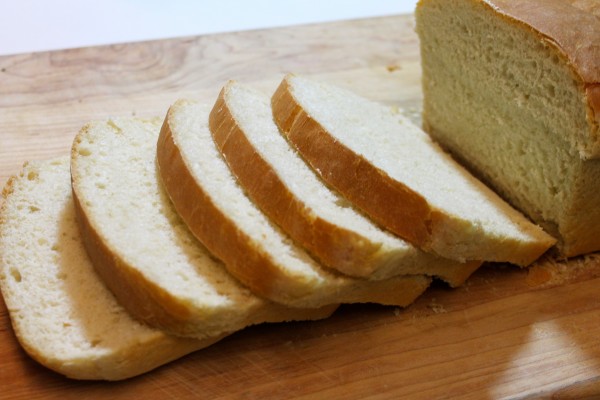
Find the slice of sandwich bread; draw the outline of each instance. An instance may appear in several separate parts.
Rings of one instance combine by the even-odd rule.
[[[3,193],[4,200],[0,213],[0,287],[9,312],[15,334],[25,351],[33,358],[50,369],[74,379],[99,380],[118,380],[128,378],[148,371],[188,353],[216,342],[221,336],[200,340],[170,336],[159,330],[153,329],[134,320],[119,304],[94,271],[80,238],[74,210],[70,181],[68,157],[48,161],[27,163],[18,175],[10,179]]]
[[[230,275],[223,266],[193,237],[177,214],[164,191],[157,175],[156,162],[156,145],[160,127],[159,119],[148,121],[124,118],[91,123],[84,127],[75,138],[71,156],[71,176],[76,210],[84,242],[95,268],[122,305],[133,315],[152,326],[161,328],[173,334],[198,338],[211,337],[240,329],[248,325],[265,322],[324,318],[334,311],[335,305],[316,310],[292,309],[270,302],[255,295]],[[213,234],[219,235],[217,227]]]
[[[164,122],[159,140],[157,156],[160,173],[165,187],[179,213],[190,229],[207,248],[223,261],[230,272],[256,293],[277,302],[295,307],[317,307],[333,303],[370,302],[402,306],[408,305],[428,287],[431,278],[420,276],[405,276],[375,281],[347,277],[327,270],[317,263],[301,248],[296,245],[253,204],[236,181],[213,141],[209,126],[210,107],[193,101],[180,100],[171,106]]]
[[[298,76],[287,75],[272,98],[273,116],[279,127],[304,158],[323,179],[382,226],[424,250],[455,260],[475,260],[508,262],[523,266],[530,264],[555,243],[555,239],[527,219],[469,173],[440,148],[431,138],[397,111],[343,89]]]
[[[233,81],[227,84],[221,92],[209,120],[213,138],[239,183],[254,203],[292,238],[325,265],[348,275],[373,279],[383,279],[398,275],[422,274],[441,278],[452,286],[459,286],[482,262],[463,263],[439,257],[422,251],[396,236],[382,230],[352,207],[350,203],[326,186],[294,150],[280,133],[273,120],[269,96]]]

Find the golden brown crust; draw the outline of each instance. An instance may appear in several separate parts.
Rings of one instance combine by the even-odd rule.
[[[209,118],[212,135],[219,149],[246,192],[261,209],[303,247],[308,250],[327,266],[352,275],[368,276],[377,265],[372,260],[382,245],[371,242],[366,238],[351,231],[339,227],[315,215],[292,193],[274,170],[255,150],[234,118],[225,101],[226,86],[221,92]]]
[[[309,116],[297,102],[290,90],[287,79],[284,79],[272,97],[273,117],[280,129],[297,148],[308,163],[331,185],[372,218],[375,222],[408,241],[420,247],[425,247],[430,238],[432,211],[423,197],[406,186],[392,179],[383,171],[375,167],[361,156],[356,154],[329,135],[321,125]]]

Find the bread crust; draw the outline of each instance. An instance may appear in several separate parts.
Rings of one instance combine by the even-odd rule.
[[[319,307],[327,304],[361,302],[366,302],[402,306],[408,305],[428,287],[430,279],[423,276],[400,277],[379,281],[354,280],[350,285],[337,287],[332,290],[316,289],[313,285],[293,276],[287,276],[269,256],[255,246],[254,241],[238,228],[235,223],[218,208],[200,185],[194,179],[174,139],[170,124],[170,118],[174,105],[168,113],[160,133],[157,155],[160,173],[164,184],[179,214],[192,232],[213,254],[224,261],[228,271],[251,289],[256,294],[291,307]]]
[[[425,248],[432,231],[432,224],[444,217],[438,212],[432,209],[422,196],[401,183],[391,179],[385,171],[380,170],[336,140],[316,121],[309,116],[293,96],[288,81],[284,78],[272,97],[273,116],[276,123],[298,150],[304,159],[323,176],[325,181],[347,197],[359,208],[369,215],[376,223],[421,248]],[[396,207],[401,203],[404,207]]]
[[[579,149],[583,159],[600,157],[600,47],[600,8],[596,2],[588,0],[555,0],[533,1],[498,0],[479,0],[504,17],[510,23],[524,24],[542,41],[555,48],[557,53],[579,78],[586,104],[588,121],[590,126],[589,141],[584,148]]]

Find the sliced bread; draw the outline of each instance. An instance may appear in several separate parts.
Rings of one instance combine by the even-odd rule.
[[[27,163],[20,174],[10,179],[3,193],[4,200],[0,213],[0,287],[9,312],[15,334],[25,351],[43,365],[70,378],[84,379],[120,380],[140,374],[217,341],[220,337],[198,340],[169,336],[159,330],[149,328],[133,319],[118,303],[96,274],[87,256],[79,235],[71,192],[68,157],[44,162]]]
[[[179,213],[190,229],[207,248],[223,261],[230,272],[259,295],[293,307],[315,307],[333,303],[371,302],[403,306],[410,303],[428,287],[430,279],[423,276],[397,277],[386,280],[370,281],[347,277],[327,271],[317,263],[302,249],[297,246],[258,209],[244,193],[227,166],[213,140],[209,128],[209,117],[210,107],[196,102],[182,100],[175,103],[169,110],[163,125],[158,145],[157,157],[161,176],[165,187]]]
[[[558,248],[562,255],[569,257],[600,250],[600,107],[600,2],[596,0],[463,0],[459,1],[435,0],[421,0],[416,10],[417,31],[420,37],[423,74],[424,112],[423,116],[425,129],[437,140],[518,208],[559,239]]]
[[[256,296],[227,273],[221,262],[214,259],[190,233],[173,208],[158,179],[155,159],[160,120],[144,121],[136,119],[113,119],[105,122],[90,123],[79,132],[74,141],[71,157],[72,184],[76,209],[84,243],[97,271],[125,308],[133,315],[152,326],[159,327],[173,334],[201,338],[214,336],[240,329],[248,325],[263,322],[321,318],[330,314],[336,306],[317,310],[289,309]]]
[[[515,210],[458,164],[422,131],[398,112],[343,89],[294,75],[287,75],[272,98],[274,120],[308,162],[324,180],[383,226],[421,248],[455,260],[476,260],[508,262],[523,266],[531,263],[555,243],[554,239]]]
[[[353,208],[350,203],[326,187],[283,137],[273,121],[269,97],[262,93],[232,81],[221,91],[210,120],[212,135],[225,160],[243,188],[256,204],[293,239],[308,250],[325,265],[348,275],[376,279],[383,279],[402,274],[422,274],[439,277],[454,286],[460,285],[482,262],[461,263],[425,253],[395,236],[383,231]]]

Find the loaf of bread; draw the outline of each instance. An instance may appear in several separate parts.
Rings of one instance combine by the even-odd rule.
[[[124,118],[92,123],[82,129],[74,140],[71,157],[72,184],[76,209],[84,242],[95,268],[119,301],[131,314],[150,325],[177,335],[200,338],[211,337],[234,331],[254,323],[323,318],[334,312],[335,305],[317,309],[290,309],[258,297],[227,273],[222,263],[214,259],[188,230],[173,208],[159,181],[156,166],[156,145],[160,127],[160,120],[145,121]],[[219,235],[216,227],[212,234]]]
[[[461,285],[481,263],[477,262],[460,263],[426,253],[395,236],[381,230],[372,222],[354,209],[348,201],[326,187],[293,149],[281,134],[273,121],[270,103],[267,95],[235,82],[230,82],[222,90],[210,118],[211,132],[216,143],[240,184],[257,205],[293,239],[307,249],[324,264],[345,274],[372,279],[383,279],[398,275],[422,274],[439,277],[453,286]]]
[[[12,323],[15,334],[25,351],[43,365],[61,374],[77,379],[119,380],[143,373],[188,353],[216,342],[220,337],[198,340],[174,337],[146,326],[131,318],[97,276],[81,242],[75,217],[70,181],[68,157],[26,164],[20,174],[10,179],[3,193],[4,200],[0,213],[0,286]]]
[[[209,127],[209,114],[211,107],[197,102],[181,100],[170,107],[162,128],[158,144],[157,157],[161,177],[175,207],[192,232],[215,255],[223,260],[228,270],[255,293],[277,302],[294,307],[318,307],[333,303],[346,303],[367,302],[403,306],[408,305],[428,287],[431,278],[420,276],[403,276],[377,281],[372,281],[344,276],[325,269],[314,260],[300,247],[295,244],[254,205],[239,186],[213,141]]]
[[[289,74],[280,85],[272,99],[274,118],[280,128],[322,179],[341,193],[381,225],[421,248],[455,260],[505,261],[520,265],[528,265],[554,244],[555,240],[511,207],[458,164],[423,132],[406,118],[389,108],[337,87]]]
[[[421,0],[416,10],[417,28],[421,43],[424,101],[424,126],[429,133],[513,204],[559,239],[558,248],[565,257],[600,250],[600,120],[600,7],[598,1],[550,0]]]

